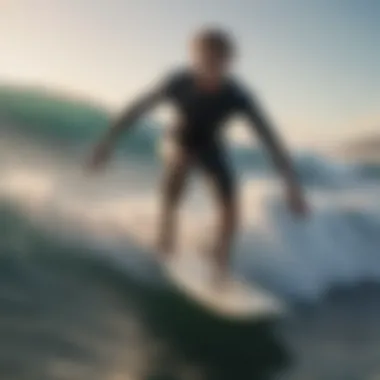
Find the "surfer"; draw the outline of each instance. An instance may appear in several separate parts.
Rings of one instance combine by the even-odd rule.
[[[227,275],[231,247],[238,223],[238,200],[234,176],[228,161],[221,133],[222,128],[230,116],[237,114],[244,115],[271,155],[275,165],[285,181],[287,198],[290,208],[295,214],[304,215],[308,209],[288,153],[254,97],[229,73],[235,56],[235,46],[230,36],[225,31],[214,28],[207,28],[196,33],[191,42],[191,63],[188,67],[172,72],[158,85],[140,97],[120,115],[94,150],[89,165],[94,169],[99,168],[107,161],[114,146],[121,133],[132,127],[140,116],[161,102],[168,101],[175,107],[179,116],[170,134],[170,139],[174,153],[165,165],[165,172],[162,185],[162,210],[158,248],[161,255],[170,255],[175,251],[174,247],[177,211],[189,172],[193,168],[200,168],[213,186],[220,213],[218,233],[213,248],[214,258],[220,275]]]

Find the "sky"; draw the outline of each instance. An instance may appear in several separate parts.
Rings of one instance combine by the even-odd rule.
[[[328,144],[354,136],[380,131],[380,1],[376,0],[55,0],[0,0],[0,82],[45,86],[97,100],[116,110],[125,104],[172,68],[187,62],[187,41],[195,29],[206,24],[222,26],[232,31],[239,46],[239,56],[236,69],[240,76],[257,95],[273,121],[294,144]]]

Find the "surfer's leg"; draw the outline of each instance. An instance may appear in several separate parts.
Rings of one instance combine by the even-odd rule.
[[[207,176],[210,183],[216,199],[219,213],[217,223],[217,232],[213,249],[213,255],[219,270],[219,275],[222,277],[227,274],[229,265],[232,243],[237,229],[238,219],[238,202],[233,173],[228,162],[228,158],[223,149],[219,145],[215,145],[210,148],[203,151],[199,158],[201,167]]]
[[[159,239],[158,246],[160,254],[165,255],[170,255],[174,250],[174,246],[176,238],[176,228],[177,224],[176,220],[179,203],[182,197],[191,162],[190,155],[187,151],[179,146],[172,146],[173,150],[170,155],[166,160],[163,180],[162,185],[162,197],[161,212],[159,230]]]

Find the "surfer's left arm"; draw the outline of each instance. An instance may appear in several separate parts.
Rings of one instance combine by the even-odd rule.
[[[261,141],[269,152],[276,167],[284,179],[288,190],[287,194],[289,203],[293,211],[299,214],[305,214],[307,210],[306,202],[304,196],[303,191],[292,162],[290,153],[286,148],[278,134],[276,133],[274,128],[256,99],[252,96],[247,95],[243,97],[242,104],[243,112],[247,116],[250,123],[253,128],[258,135]]]
[[[159,88],[145,94],[137,99],[130,105],[128,105],[114,121],[105,136],[103,140],[113,145],[115,142],[122,133],[130,129],[140,117],[142,117],[145,113],[149,111],[162,100],[163,100],[164,96],[163,91]]]
[[[105,163],[117,141],[120,136],[135,125],[137,120],[154,107],[166,99],[171,84],[169,81],[165,81],[138,98],[125,108],[117,118],[113,121],[103,137],[95,148],[90,161],[90,167],[97,168]]]

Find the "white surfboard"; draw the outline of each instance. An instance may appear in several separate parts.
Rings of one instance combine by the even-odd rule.
[[[285,313],[285,307],[276,297],[255,286],[253,287],[236,278],[231,277],[219,286],[215,286],[212,280],[212,266],[201,258],[194,255],[185,255],[187,256],[176,257],[164,263],[164,270],[170,281],[182,292],[196,302],[213,312],[225,317],[237,319],[254,319],[278,317]]]

